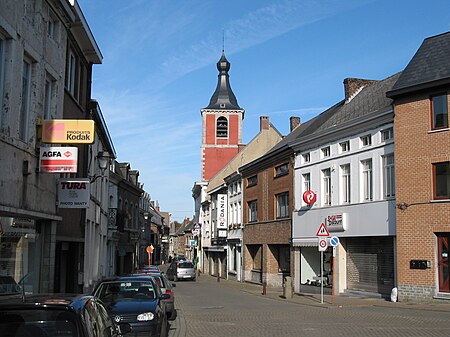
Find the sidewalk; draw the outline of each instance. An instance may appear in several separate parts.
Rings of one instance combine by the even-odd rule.
[[[342,294],[333,296],[329,295],[323,295],[323,303],[321,303],[321,294],[293,294],[292,298],[283,298],[283,288],[266,288],[266,295],[262,294],[263,289],[262,285],[245,282],[240,282],[223,279],[217,282],[217,278],[209,275],[202,274],[196,279],[201,282],[215,282],[223,286],[232,287],[257,296],[267,297],[276,300],[289,302],[307,306],[313,306],[327,308],[356,307],[371,306],[412,309],[416,310],[439,311],[450,312],[450,301],[434,302],[430,303],[418,302],[391,302],[385,299],[362,294]]]

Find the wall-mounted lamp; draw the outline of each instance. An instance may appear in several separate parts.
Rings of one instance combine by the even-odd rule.
[[[149,213],[148,212],[144,212],[144,214],[143,215],[145,220],[147,220],[149,217]]]
[[[98,165],[101,171],[101,175],[97,175],[89,178],[91,183],[95,181],[97,179],[101,177],[104,177],[105,170],[107,169],[109,165],[110,159],[111,158],[109,152],[105,151],[99,151],[96,157]]]

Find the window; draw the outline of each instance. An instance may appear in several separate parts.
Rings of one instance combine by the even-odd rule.
[[[52,11],[54,10],[50,10],[50,14],[48,19],[47,28],[47,36],[53,40],[55,40],[56,42],[58,35],[58,22],[56,14]]]
[[[310,173],[307,173],[302,175],[303,183],[303,192],[307,191],[311,189],[310,182]]]
[[[256,222],[257,220],[257,201],[256,200],[248,202],[248,222]]]
[[[289,194],[290,193],[287,192],[276,195],[277,209],[277,218],[285,218],[289,217]]]
[[[52,111],[54,107],[54,96],[56,83],[57,82],[52,79],[48,77],[47,77],[45,81],[44,91],[44,106],[43,119],[46,120],[52,119]]]
[[[341,179],[342,193],[341,195],[342,199],[342,203],[347,204],[351,202],[351,198],[350,197],[351,193],[350,184],[350,164],[346,164],[341,166]]]
[[[365,201],[369,201],[373,200],[373,191],[372,170],[372,160],[370,159],[361,162],[362,166],[363,186],[363,200]]]
[[[288,162],[284,164],[280,165],[275,168],[275,175],[276,177],[288,174],[289,170]]]
[[[20,105],[19,128],[19,138],[24,141],[27,141],[29,129],[28,130],[29,112],[30,101],[31,81],[32,67],[31,62],[24,58],[22,65],[21,76],[22,77],[21,84]]]
[[[383,141],[385,141],[393,139],[393,128],[391,127],[381,131],[382,142]]]
[[[383,178],[384,194],[384,198],[388,198],[395,197],[395,173],[394,156],[393,154],[389,154],[385,156],[384,155],[383,160],[384,175]]]
[[[450,162],[442,162],[433,164],[434,186],[434,199],[450,199]]]
[[[325,147],[321,149],[322,154],[322,158],[329,157],[330,155],[330,147],[328,146],[329,147]]]
[[[228,119],[222,116],[217,119],[217,123],[216,136],[222,138],[226,138],[228,135]]]
[[[72,51],[69,50],[66,68],[66,79],[65,84],[66,88],[75,100],[79,102],[81,98],[80,89],[81,91],[81,84],[83,77],[83,73],[80,61],[79,60]]]
[[[350,151],[350,142],[348,141],[344,141],[346,142],[342,142],[338,145],[340,145],[341,154],[342,153]]]
[[[371,135],[367,135],[360,137],[362,147],[369,146],[371,145]]]
[[[327,206],[331,205],[331,169],[327,168],[329,169],[326,169],[322,170],[322,180],[323,200],[323,205]]]
[[[305,163],[309,163],[310,161],[310,153],[307,153],[302,155],[303,161]]]
[[[434,129],[449,128],[448,119],[448,106],[447,95],[440,95],[431,97],[431,105],[433,122],[432,128]]]
[[[254,176],[247,178],[247,187],[249,187],[257,185],[257,175],[254,175]]]

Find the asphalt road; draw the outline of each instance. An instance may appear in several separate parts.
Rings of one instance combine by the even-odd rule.
[[[272,297],[259,296],[240,287],[238,283],[218,282],[213,278],[201,275],[196,282],[185,281],[176,283],[175,294],[178,317],[171,325],[169,337],[230,337],[301,336],[312,337],[333,336],[354,337],[369,336],[373,337],[400,336],[450,336],[450,312],[446,306],[446,310],[431,310],[418,306],[402,307],[377,305],[370,301],[342,306],[324,306],[290,302]]]

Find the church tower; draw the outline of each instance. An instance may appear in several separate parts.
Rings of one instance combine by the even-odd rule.
[[[231,66],[222,50],[222,55],[217,64],[217,68],[219,72],[218,79],[218,83],[215,91],[210,100],[209,105],[205,108],[201,109],[202,121],[202,172],[201,177],[203,181],[210,179],[228,163],[239,151],[239,146],[242,141],[242,122],[244,118],[244,109],[240,108],[230,85],[228,72]]]

